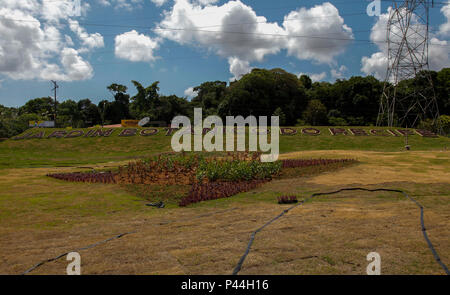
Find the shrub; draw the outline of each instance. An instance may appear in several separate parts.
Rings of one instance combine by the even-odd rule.
[[[288,204],[297,203],[298,201],[296,196],[279,196],[278,199],[278,204]]]
[[[197,179],[200,181],[207,180],[211,182],[220,180],[225,181],[238,181],[243,180],[266,179],[270,179],[273,175],[278,174],[282,166],[281,162],[270,162],[264,163],[257,160],[244,161],[236,160],[226,160],[222,161],[214,160],[212,161],[203,161],[199,163],[197,174]]]

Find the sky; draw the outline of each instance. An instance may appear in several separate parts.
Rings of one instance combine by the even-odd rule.
[[[386,25],[392,1],[381,0],[381,14],[369,16],[367,12],[368,0],[286,0],[280,1],[258,0],[225,1],[216,0],[0,0],[0,105],[16,107],[35,97],[53,96],[51,80],[58,82],[58,100],[90,98],[95,104],[104,99],[113,100],[106,87],[113,83],[126,85],[131,95],[137,93],[130,80],[135,80],[146,86],[160,80],[160,93],[166,95],[174,94],[190,98],[194,95],[193,88],[206,81],[232,81],[256,68],[282,68],[297,75],[307,74],[315,81],[333,82],[337,79],[347,79],[355,75],[372,75],[384,81],[387,63]],[[445,0],[436,0],[435,7],[430,9],[429,63],[432,70],[450,67],[450,4]]]

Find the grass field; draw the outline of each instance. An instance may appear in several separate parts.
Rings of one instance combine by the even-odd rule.
[[[122,137],[117,136],[124,129],[118,128],[110,137],[53,138],[47,139],[9,140],[0,143],[0,168],[28,167],[69,166],[91,163],[98,163],[122,161],[147,156],[158,153],[170,151],[171,136],[166,136],[165,129],[159,128],[158,134],[144,137],[140,136]],[[405,140],[404,136],[375,136],[331,135],[327,127],[315,127],[322,132],[319,136],[304,135],[300,131],[294,136],[280,135],[280,153],[299,151],[324,150],[359,150],[392,152],[404,150]],[[408,141],[412,149],[418,151],[435,151],[450,149],[450,138],[443,137],[435,138],[422,137],[416,134],[408,137]],[[53,131],[66,129],[46,129],[47,136]],[[366,130],[373,129],[381,129],[374,127],[358,127]],[[347,127],[334,127],[338,128],[349,128]],[[80,129],[86,132],[88,129]]]
[[[312,175],[292,175],[286,178],[275,179],[254,190],[228,198],[198,203],[185,208],[173,205],[160,209],[144,206],[148,201],[172,197],[185,193],[185,186],[153,186],[144,193],[137,187],[116,184],[72,183],[45,177],[48,173],[80,171],[84,168],[54,166],[75,166],[83,164],[102,169],[116,167],[134,158],[170,151],[170,137],[162,134],[151,136],[57,139],[9,140],[0,142],[0,274],[19,274],[42,260],[127,232],[134,233],[81,252],[83,274],[230,274],[244,251],[252,232],[289,206],[276,204],[276,197],[282,194],[296,194],[300,200],[315,192],[329,191],[344,187],[389,188],[402,189],[418,200],[425,208],[425,222],[429,236],[445,264],[450,265],[450,155],[448,138],[425,138],[415,135],[408,138],[413,151],[404,151],[404,137],[375,137],[333,136],[323,127],[321,136],[280,136],[281,158],[353,158],[359,161],[356,165]],[[418,208],[399,194],[386,193],[347,192],[332,196],[316,198],[293,210],[258,234],[251,251],[241,270],[240,274],[365,274],[367,264],[366,255],[373,251],[379,252],[382,260],[382,274],[444,274],[428,248],[421,232]],[[63,258],[36,269],[32,274],[64,274],[68,262]]]

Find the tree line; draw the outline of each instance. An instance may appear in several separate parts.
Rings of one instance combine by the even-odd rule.
[[[146,87],[137,81],[132,81],[137,93],[134,97],[129,94],[126,86],[114,83],[106,87],[112,96],[112,100],[101,100],[98,104],[94,104],[91,99],[86,98],[77,102],[69,99],[57,103],[57,127],[66,127],[81,128],[99,125],[119,124],[122,119],[141,119],[148,116],[151,121],[165,121],[168,125],[177,114],[192,117],[194,108],[203,108],[203,116],[216,115],[221,117],[242,115],[267,116],[276,115],[280,117],[280,124],[284,126],[319,125],[346,126],[366,126],[375,125],[384,83],[371,76],[354,76],[348,79],[338,79],[334,83],[324,82],[312,82],[309,76],[303,74],[299,77],[280,68],[274,69],[254,69],[239,80],[229,83],[222,81],[208,81],[194,88],[196,96],[189,100],[185,97],[179,97],[175,95],[164,95],[159,92],[159,82],[157,81]],[[54,100],[50,97],[30,99],[25,105],[15,108],[0,106],[0,138],[7,138],[27,130],[29,121],[54,120]],[[450,68],[445,68],[438,72],[430,71],[441,116],[441,121],[448,134],[450,122]],[[421,87],[423,76],[419,74],[413,79],[400,82],[397,95],[406,95],[415,87]],[[416,127],[434,129],[429,118],[424,118]]]

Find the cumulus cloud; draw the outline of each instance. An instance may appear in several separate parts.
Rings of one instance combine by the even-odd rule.
[[[97,0],[98,3],[103,6],[109,6],[112,4],[107,0]]]
[[[380,80],[384,80],[386,76],[386,72],[388,64],[388,59],[386,53],[382,52],[377,52],[368,57],[364,56],[363,58],[362,56],[362,66],[361,71],[366,74],[368,75],[372,75],[376,78]]]
[[[287,44],[288,54],[295,56],[299,59],[307,60],[311,59],[321,63],[333,63],[334,57],[342,53],[353,38],[352,29],[345,25],[344,20],[339,14],[338,9],[330,3],[326,2],[321,5],[317,5],[309,9],[303,8],[290,12],[285,18],[283,24],[288,35],[293,36],[288,39]]]
[[[378,45],[379,52],[373,53],[370,57],[364,56],[361,60],[362,65],[361,70],[364,74],[376,76],[375,77],[382,80],[386,78],[386,72],[388,65],[388,44],[385,42],[386,38],[387,24],[389,19],[389,15],[392,8],[389,6],[387,13],[380,15],[377,21],[372,28],[370,36],[371,41]],[[429,47],[428,52],[428,59],[430,70],[439,70],[450,65],[450,60],[449,56],[450,52],[450,48],[446,46],[448,42],[443,40],[439,40],[437,37],[430,33]],[[396,44],[399,44],[401,39],[402,34],[394,27],[390,36],[390,38],[395,42],[391,42],[392,48],[395,48]],[[416,17],[412,17],[411,23],[417,31],[425,30],[425,27],[418,22]],[[419,39],[414,40],[412,35],[408,40],[411,44],[416,44],[418,50],[424,49],[420,44],[421,40]],[[442,25],[439,33],[442,33]]]
[[[198,92],[196,90],[195,92],[193,87],[191,87],[187,88],[184,92],[184,95],[188,97],[188,98],[192,98],[196,96],[197,96]]]
[[[137,8],[141,8],[142,6],[143,0],[97,0],[98,3],[104,6],[114,6],[115,9],[125,9],[130,11]],[[161,3],[161,5],[168,0],[151,0],[152,2],[157,3]]]
[[[430,38],[429,55],[429,63],[430,69],[435,70],[439,70],[445,67],[450,67],[450,51],[449,42],[445,40],[440,40],[435,37]]]
[[[218,1],[200,1],[176,0],[171,10],[164,12],[164,19],[157,25],[155,32],[162,37],[176,42],[183,45],[190,45],[206,49],[228,59],[230,66],[230,72],[237,78],[251,70],[250,63],[255,61],[261,62],[266,55],[276,54],[284,49],[288,49],[288,54],[293,55],[300,59],[307,59],[322,63],[332,63],[334,57],[341,53],[353,37],[351,29],[345,25],[336,7],[327,2],[321,5],[317,5],[310,9],[301,9],[292,12],[285,17],[282,26],[276,23],[269,22],[264,16],[258,16],[252,8],[238,0],[225,3],[221,6],[211,5]],[[317,38],[302,38],[298,35],[312,35],[321,33]]]
[[[80,80],[87,79],[91,78],[93,74],[93,70],[90,64],[81,58],[76,50],[72,48],[64,48],[61,53],[61,62],[67,74],[63,75],[67,78],[61,77],[60,76],[60,80]]]
[[[213,4],[218,2],[220,0],[194,0],[194,2],[198,2],[196,3],[203,5],[208,5]]]
[[[54,79],[66,81],[89,79],[93,74],[91,66],[80,56],[80,52],[69,47],[74,44],[69,36],[60,33],[62,26],[58,21],[68,16],[73,12],[62,10],[58,3],[52,10],[51,2],[30,0],[0,0],[1,4],[0,13],[0,74],[13,79]],[[56,15],[58,10],[62,15]]]
[[[235,76],[232,78],[230,78],[230,81],[238,80],[239,79],[244,75],[250,72],[252,69],[248,61],[243,61],[236,57],[230,57],[228,60],[230,66],[229,71]]]
[[[90,7],[89,3],[86,1],[79,1],[80,7],[77,7],[77,2],[73,1],[62,1],[46,0],[42,0],[42,2],[40,5],[40,13],[42,18],[47,21],[57,23],[61,20],[65,20],[71,17],[85,16]]]
[[[343,65],[336,69],[332,69],[331,72],[331,76],[335,79],[341,79],[345,77],[345,72],[349,71],[345,65]]]
[[[98,33],[88,34],[84,28],[80,27],[78,21],[72,20],[70,22],[69,20],[70,28],[76,35],[77,35],[84,47],[84,48],[80,49],[81,52],[88,51],[95,48],[100,48],[104,47],[104,40],[102,35]]]
[[[323,80],[327,77],[327,73],[326,72],[322,72],[320,73],[314,73],[310,74],[306,73],[302,73],[298,74],[298,78],[299,78],[303,75],[305,75],[309,76],[312,82],[318,82]]]
[[[115,37],[115,53],[116,57],[134,62],[150,62],[155,60],[154,51],[159,48],[159,44],[158,39],[153,39],[143,34],[139,34],[137,31],[133,30],[120,35]]]
[[[442,35],[446,36],[450,36],[450,4],[446,4],[448,5],[442,7],[440,11],[442,12],[442,13],[446,18],[446,22],[439,27],[439,33]]]
[[[151,0],[151,2],[153,2],[156,6],[160,7],[161,6],[169,0]]]

